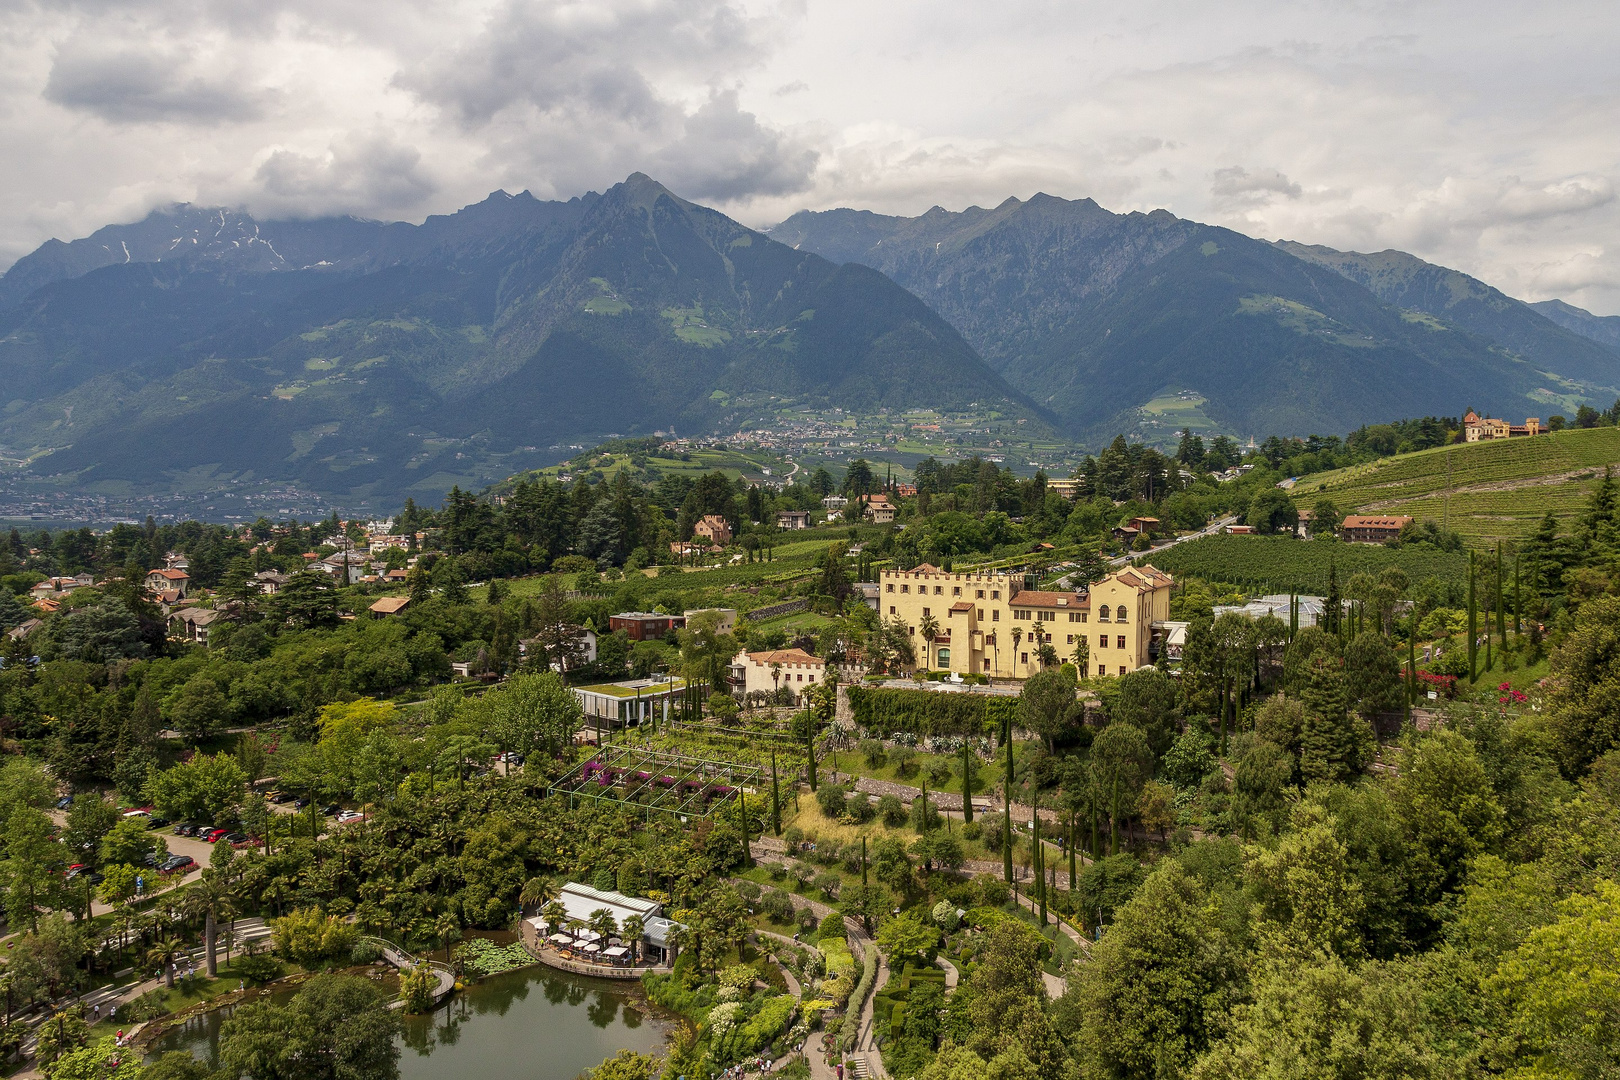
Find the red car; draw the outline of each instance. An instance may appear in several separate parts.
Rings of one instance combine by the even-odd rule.
[[[215,843],[227,834],[230,830],[223,828],[215,828],[205,832],[200,838],[209,843]]]

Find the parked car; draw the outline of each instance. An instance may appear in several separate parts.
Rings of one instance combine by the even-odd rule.
[[[310,802],[309,798],[299,797],[292,802],[291,805],[294,810],[300,810],[308,806]]]
[[[358,811],[352,810],[345,810],[336,815],[336,821],[341,824],[363,819],[364,815]]]
[[[69,866],[65,872],[65,879],[70,881],[74,879],[86,870],[86,864],[80,863],[76,863]]]
[[[81,875],[83,880],[92,886],[101,884],[105,879],[105,876],[99,872],[91,871]]]
[[[188,869],[196,865],[195,859],[188,855],[177,854],[169,856],[159,867],[162,872],[167,873]]]
[[[199,838],[209,843],[215,843],[228,834],[228,830],[223,828],[213,828],[205,831]]]
[[[148,852],[144,857],[145,864],[150,867],[155,868],[159,867],[159,860],[156,852]]]
[[[148,829],[156,829],[161,828],[170,824],[168,819],[154,816],[148,821]]]
[[[262,845],[262,840],[252,837],[242,837],[240,840],[232,841],[232,847],[237,849],[246,848],[256,848]]]
[[[320,809],[320,813],[324,816],[330,817],[335,816],[341,812],[342,808],[336,804],[331,804]]]
[[[197,827],[190,823],[182,822],[176,824],[172,829],[173,834],[180,836],[193,836]]]
[[[246,835],[234,832],[229,832],[219,839],[235,847],[249,840]]]
[[[281,805],[294,801],[296,796],[293,792],[272,791],[267,795],[268,801],[276,804]]]
[[[56,809],[61,810],[70,810],[74,797],[73,795],[67,795],[59,798],[56,803]]]
[[[152,807],[141,807],[131,809],[124,812],[122,816],[126,818],[148,818],[152,816]]]

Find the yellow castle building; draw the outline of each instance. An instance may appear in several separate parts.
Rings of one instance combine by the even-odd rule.
[[[1087,594],[1026,589],[1023,577],[996,572],[952,573],[926,563],[909,570],[884,570],[880,574],[879,613],[887,621],[900,620],[911,634],[919,667],[1000,678],[1025,678],[1041,670],[1040,647],[1050,643],[1061,662],[1070,662],[1077,638],[1086,637],[1089,654],[1087,675],[1121,675],[1151,663],[1150,650],[1154,623],[1168,620],[1172,577],[1150,566],[1120,569],[1092,585]]]

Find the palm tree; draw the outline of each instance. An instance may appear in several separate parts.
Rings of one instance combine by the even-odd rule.
[[[184,942],[177,937],[172,936],[162,937],[146,951],[145,958],[147,963],[159,966],[162,970],[166,988],[174,989],[174,962],[185,950]]]
[[[1075,634],[1075,644],[1071,654],[1071,660],[1075,665],[1081,678],[1086,678],[1089,668],[1089,639],[1085,633]]]
[[[633,965],[639,958],[639,944],[645,933],[645,923],[642,917],[638,915],[630,915],[625,921],[620,931],[621,939],[631,950],[631,961]]]
[[[599,908],[592,912],[587,924],[592,931],[597,934],[600,946],[605,948],[609,939],[618,933],[618,924],[611,911],[606,908]]]
[[[449,947],[451,942],[458,940],[463,936],[459,920],[453,912],[445,912],[434,921],[434,936],[444,950],[446,963],[450,960]]]
[[[204,919],[204,940],[207,972],[210,978],[217,978],[217,954],[216,950],[219,918],[224,917],[234,919],[236,913],[232,888],[223,874],[210,870],[204,872],[188,890],[186,904],[192,913],[200,913]]]
[[[926,614],[920,620],[918,629],[923,639],[924,651],[924,666],[927,670],[932,668],[932,646],[940,628],[938,621],[932,614]]]
[[[1013,627],[1011,631],[1013,642],[1013,648],[1016,655],[1023,637],[1023,631],[1021,627]]]
[[[1049,642],[1043,642],[1038,646],[1037,655],[1043,669],[1058,662],[1058,654],[1054,646]]]
[[[568,919],[566,910],[562,904],[554,899],[542,904],[539,916],[544,920],[548,930],[548,935],[557,933],[559,929]]]
[[[530,907],[543,908],[557,897],[557,889],[552,880],[537,876],[529,879],[524,885],[519,898],[521,906],[527,911]]]

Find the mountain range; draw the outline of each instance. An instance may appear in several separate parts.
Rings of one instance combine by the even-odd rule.
[[[1457,416],[1468,406],[1495,413],[1569,411],[1584,393],[1599,401],[1620,384],[1620,347],[1592,331],[1573,328],[1466,275],[1397,251],[1366,255],[1284,242],[1272,244],[1164,212],[1113,214],[1094,203],[1039,196],[955,213],[937,207],[913,219],[845,209],[797,214],[767,231],[773,238],[840,262],[857,261],[880,270],[921,297],[956,327],[1010,383],[1053,411],[1072,434],[1091,443],[1152,423],[1151,404],[1174,395],[1196,399],[1215,427],[1248,435],[1342,432],[1361,423],[1426,412]]]
[[[399,499],[406,492],[438,496],[452,483],[476,484],[558,457],[548,447],[610,434],[707,428],[786,400],[863,410],[920,405],[998,409],[1039,422],[1040,411],[988,367],[953,328],[914,296],[871,268],[792,249],[636,174],[604,193],[555,203],[505,193],[419,226],[342,219],[260,223],[235,212],[176,207],[69,244],[52,242],[17,263],[0,282],[0,386],[6,387],[0,439],[17,456],[45,454],[34,465],[99,490],[152,484],[201,469],[213,480],[284,477],[318,491]]]
[[[557,448],[613,434],[718,430],[798,404],[862,411],[920,406],[1011,416],[1095,445],[1122,431],[1164,442],[1183,424],[1242,435],[1330,433],[1400,416],[1476,409],[1497,415],[1569,413],[1580,399],[1606,404],[1620,385],[1620,323],[1556,301],[1527,305],[1469,276],[1397,251],[1364,254],[1252,237],[1159,212],[1122,214],[1049,196],[908,218],[847,209],[800,213],[767,230],[752,230],[637,173],[607,191],[559,202],[503,193],[419,225],[348,217],[264,222],[232,209],[173,206],[70,242],[51,240],[0,276],[0,452],[68,485],[102,492],[275,478],[338,496],[396,500],[484,482],[558,457]]]

